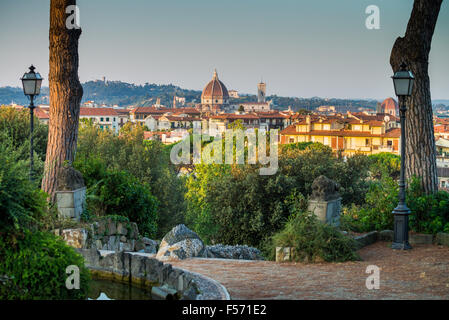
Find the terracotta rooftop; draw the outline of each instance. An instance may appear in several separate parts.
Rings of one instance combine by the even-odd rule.
[[[81,107],[80,110],[80,116],[118,116],[118,114],[116,110],[112,108],[95,108],[85,107]]]
[[[280,132],[281,135],[304,135],[327,136],[341,136],[364,137],[389,137],[394,138],[400,137],[400,129],[396,128],[390,129],[385,132],[385,134],[373,134],[369,131],[362,131],[342,130],[344,129],[338,130],[313,130],[305,132],[297,132],[295,124],[289,126]]]

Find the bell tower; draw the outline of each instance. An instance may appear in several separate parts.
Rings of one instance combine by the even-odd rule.
[[[258,102],[260,103],[265,102],[266,88],[266,83],[265,83],[261,81],[257,86],[258,90]]]

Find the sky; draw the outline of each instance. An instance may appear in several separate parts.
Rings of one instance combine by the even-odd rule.
[[[81,82],[98,79],[104,76],[108,79],[138,84],[150,83],[165,84],[171,83],[187,89],[201,90],[212,77],[214,68],[228,89],[254,94],[261,79],[267,83],[267,95],[275,94],[281,96],[339,98],[364,98],[381,99],[394,95],[389,58],[395,39],[404,35],[413,4],[412,0],[231,0],[78,0],[82,33],[79,44],[80,67],[79,74]],[[0,0],[0,86],[21,86],[19,79],[32,63],[44,78],[48,80],[48,58],[49,0]],[[432,44],[429,69],[431,81],[432,99],[449,99],[449,1],[443,1]],[[377,5],[380,11],[380,29],[368,30],[364,24],[368,16],[365,11],[369,5]]]

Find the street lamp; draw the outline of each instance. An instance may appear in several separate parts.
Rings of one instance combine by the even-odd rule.
[[[399,205],[393,210],[394,218],[394,237],[392,245],[392,249],[401,249],[405,250],[413,248],[409,245],[408,236],[409,229],[408,227],[410,211],[405,202],[405,153],[406,145],[405,124],[407,107],[406,106],[406,101],[407,97],[411,96],[414,82],[414,77],[411,71],[407,70],[407,65],[402,63],[398,72],[396,72],[392,78],[394,84],[395,92],[398,97],[400,110],[401,136],[401,162],[399,188]]]
[[[24,94],[30,98],[30,107],[29,105],[30,113],[30,180],[32,180],[33,174],[33,141],[34,119],[34,96],[39,95],[42,82],[43,79],[39,73],[34,72],[35,68],[32,64],[29,68],[31,70],[27,73],[25,73],[21,79],[23,87]]]

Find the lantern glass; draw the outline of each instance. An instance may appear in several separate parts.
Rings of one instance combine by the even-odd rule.
[[[393,79],[394,84],[395,92],[397,96],[410,96],[412,93],[413,86],[414,82],[414,78],[413,74],[409,71],[403,70],[399,70],[401,71],[396,72],[394,76],[392,77]]]
[[[24,76],[20,79],[22,80],[23,90],[25,95],[39,95],[43,79],[39,73],[35,73],[34,71],[34,67],[32,65],[30,68],[30,72],[24,74]]]

